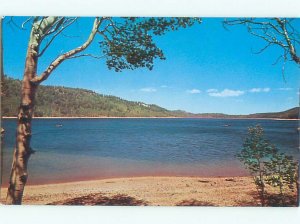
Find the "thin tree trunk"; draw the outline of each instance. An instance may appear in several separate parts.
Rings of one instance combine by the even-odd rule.
[[[25,65],[25,69],[23,78],[21,94],[21,101],[20,106],[18,112],[16,136],[16,145],[14,150],[13,161],[10,178],[6,201],[6,204],[21,204],[24,188],[27,181],[28,174],[27,169],[27,164],[30,156],[33,152],[30,146],[31,134],[31,124],[33,113],[34,103],[37,86],[31,83],[30,80],[34,78],[36,74],[37,68],[37,61],[38,45],[39,47],[38,41],[32,31],[30,37],[29,45],[28,46]]]
[[[260,159],[257,159],[259,166],[259,175],[260,181],[261,187],[260,185],[261,191],[261,196],[260,194],[262,206],[263,208],[265,205],[265,187],[263,177],[261,163]]]

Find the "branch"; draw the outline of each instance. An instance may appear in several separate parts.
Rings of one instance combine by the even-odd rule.
[[[279,61],[279,60],[285,56],[281,55],[280,55],[272,65],[276,65]]]
[[[266,46],[262,48],[258,51],[256,52],[252,52],[255,54],[260,54],[266,50],[266,49],[272,45],[273,44],[269,42]]]
[[[77,18],[74,19],[69,23],[61,28],[55,35],[53,35],[49,42],[48,42],[44,48],[38,56],[39,57],[41,57],[49,46],[50,46],[54,39],[64,30],[75,22]]]
[[[66,60],[71,59],[82,57],[91,57],[96,59],[100,59],[105,57],[105,55],[99,56],[91,54],[80,54],[82,55],[77,55],[67,58],[68,59]]]
[[[40,29],[41,25],[43,22],[45,18],[46,17],[42,17],[42,19],[40,21],[37,29]]]
[[[22,23],[21,28],[24,29],[26,29],[24,27],[28,21],[29,22],[32,18],[33,17],[30,17]]]
[[[47,36],[48,36],[52,34],[58,30],[63,23],[65,19],[63,16],[62,18],[61,18],[55,22],[52,26],[53,29],[51,29],[44,35]]]
[[[296,51],[293,45],[294,44],[292,44],[287,31],[286,28],[285,24],[281,19],[277,18],[276,19],[278,23],[281,27],[284,33],[284,37],[288,45],[290,54],[292,59],[298,64],[300,64],[300,57],[297,56]]]
[[[286,48],[287,46],[288,45],[284,45],[281,41],[277,40],[274,36],[272,36],[266,31],[264,31],[264,36],[260,34],[253,32],[253,28],[251,26],[247,25],[248,31],[251,34],[262,39],[271,44],[276,44],[282,47],[282,48]]]
[[[51,73],[64,61],[72,57],[78,53],[83,51],[84,50],[91,44],[94,39],[94,38],[97,33],[99,27],[102,21],[102,19],[99,19],[97,16],[94,21],[93,27],[89,36],[85,43],[82,45],[59,56],[54,60],[40,76],[35,76],[31,81],[31,83],[38,85],[39,84],[48,78]]]
[[[12,15],[10,18],[9,16],[9,21],[8,19],[7,24],[11,25],[12,24],[16,27],[21,30],[22,30],[24,29],[17,24],[15,22],[13,19]],[[12,26],[11,27],[13,30]]]

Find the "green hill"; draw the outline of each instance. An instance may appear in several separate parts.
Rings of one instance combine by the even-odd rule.
[[[194,116],[198,117],[207,118],[260,118],[279,119],[299,119],[299,107],[296,107],[285,111],[279,112],[262,113],[258,113],[246,115],[231,115],[219,113],[207,113],[197,114]]]
[[[288,119],[299,119],[299,107],[296,107],[282,112],[266,113],[258,113],[254,114],[246,115],[246,117],[251,118],[271,118]]]
[[[156,105],[139,102],[128,101],[114,96],[100,94],[90,90],[75,88],[71,88],[56,86],[46,86],[40,85],[36,97],[36,106],[34,116],[39,117],[96,117],[100,116],[115,117],[189,117],[212,118],[270,118],[293,119],[299,119],[299,106],[286,111],[271,113],[261,113],[246,115],[230,115],[219,113],[209,113],[195,114],[180,110],[171,111],[163,108]],[[2,89],[3,95],[1,101],[1,116],[16,116],[20,99],[21,81],[5,76]]]
[[[118,97],[100,94],[94,92],[89,90],[74,88],[70,88],[55,86],[45,86],[41,85],[38,89],[36,99],[36,106],[34,116],[43,117],[59,117],[86,116],[90,117],[103,116],[108,116],[112,117],[117,116],[124,117],[122,116],[137,117],[162,117],[173,116],[172,112],[155,105],[150,105],[139,102],[135,102],[124,100]],[[7,77],[5,77],[2,91],[4,95],[1,102],[1,114],[4,116],[16,116],[20,99],[21,81]]]

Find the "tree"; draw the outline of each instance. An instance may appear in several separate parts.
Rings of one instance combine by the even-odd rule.
[[[264,164],[268,158],[272,156],[276,151],[275,147],[268,142],[268,141],[264,139],[264,132],[261,126],[257,125],[257,126],[248,128],[248,135],[244,142],[243,147],[241,151],[237,156],[238,159],[243,162],[246,167],[250,172],[253,177],[258,192],[261,200],[262,206],[265,206],[265,186],[267,173],[266,168]]]
[[[35,97],[38,85],[45,81],[60,64],[66,60],[83,57],[91,57],[99,59],[105,59],[109,69],[113,69],[118,72],[124,69],[135,69],[141,67],[145,67],[151,70],[153,67],[154,59],[165,59],[163,52],[154,44],[153,35],[162,35],[169,31],[177,30],[182,27],[183,29],[201,21],[202,20],[195,18],[129,18],[95,17],[92,28],[86,41],[80,46],[61,54],[53,60],[47,68],[39,75],[37,74],[38,62],[39,58],[43,56],[49,47],[53,44],[56,37],[62,35],[68,27],[72,26],[78,19],[77,17],[29,17],[21,26],[23,29],[27,24],[31,23],[31,30],[29,38],[25,64],[25,70],[23,75],[21,101],[18,113],[16,139],[16,145],[14,151],[12,167],[6,202],[8,204],[21,204],[23,192],[28,177],[27,166],[30,155],[35,151],[30,147],[31,133],[31,122],[34,111]],[[99,56],[90,54],[84,52],[90,45],[94,41],[96,36],[100,37],[99,45],[103,54]],[[14,23],[11,17],[10,22]]]
[[[284,66],[285,62],[289,61],[293,61],[300,66],[300,56],[297,50],[300,45],[300,34],[296,27],[297,27],[297,20],[290,18],[268,18],[264,19],[260,18],[241,18],[237,19],[226,19],[224,22],[225,26],[244,25],[247,29],[249,33],[261,39],[267,44],[256,53],[261,53],[270,47],[278,47],[282,49],[282,53],[273,64],[277,64],[282,59],[284,64],[283,63],[282,71],[284,75]]]
[[[296,186],[297,196],[298,198],[298,193],[299,187],[297,182],[298,178],[298,163],[294,161],[293,156],[288,156],[284,153],[278,151],[278,149],[264,138],[264,133],[262,127],[258,125],[254,127],[250,127],[248,131],[248,135],[244,142],[243,147],[241,151],[237,156],[244,164],[251,174],[252,175],[260,197],[262,206],[266,206],[266,193],[265,188],[267,184],[273,187],[279,187],[279,196],[281,201],[281,205],[285,205],[285,192],[288,188],[293,191]]]

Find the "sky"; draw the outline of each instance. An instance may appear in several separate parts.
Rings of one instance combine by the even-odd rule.
[[[166,60],[155,60],[153,71],[142,68],[117,72],[108,69],[103,59],[83,58],[68,60],[62,63],[43,84],[89,89],[99,93],[116,96],[133,101],[139,101],[149,104],[155,104],[171,110],[183,110],[195,113],[205,113],[248,114],[253,113],[283,111],[299,105],[300,67],[293,62],[287,62],[285,66],[284,79],[282,73],[283,62],[272,65],[283,51],[277,47],[272,47],[260,54],[253,53],[259,50],[265,45],[264,41],[249,34],[244,26],[229,27],[229,30],[224,29],[221,18],[203,18],[203,22],[192,27],[168,33],[163,36],[155,37],[155,42],[166,56]],[[22,79],[24,68],[24,63],[30,28],[28,24],[23,31],[9,22],[9,18],[5,18],[3,26],[4,70],[7,75],[15,78]],[[72,26],[68,28],[64,35],[56,39],[48,50],[39,60],[38,73],[42,72],[61,52],[67,51],[82,44],[87,38],[93,23],[93,18],[82,18]],[[102,39],[97,39],[88,48],[86,53],[91,53],[101,55],[101,50],[97,41]],[[17,17],[13,19],[16,24],[22,24],[26,17]],[[300,27],[300,19],[296,19],[297,27]]]

